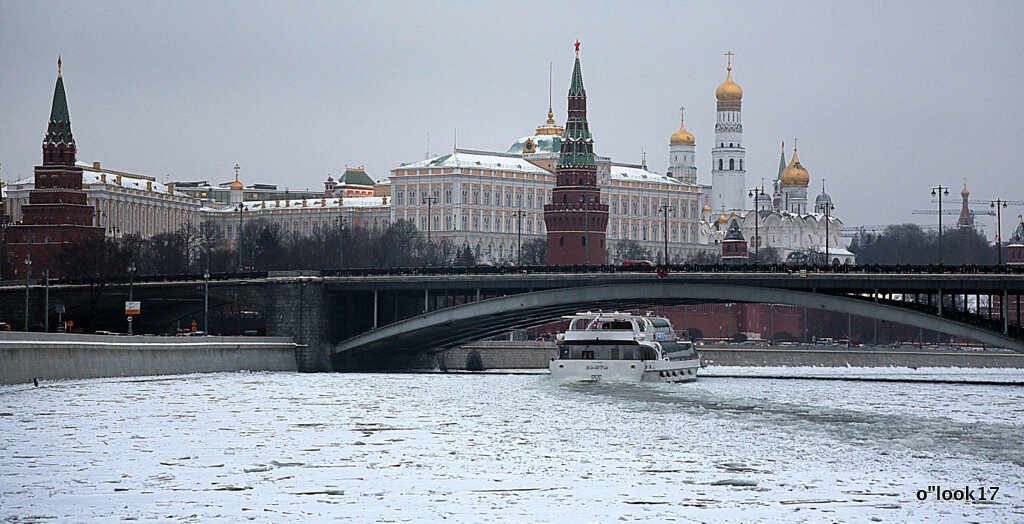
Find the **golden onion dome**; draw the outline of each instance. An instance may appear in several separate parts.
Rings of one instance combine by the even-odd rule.
[[[970,194],[966,186],[966,182],[961,192],[962,197],[966,197]]]
[[[681,129],[670,137],[670,145],[675,145],[679,144],[684,145],[695,145],[695,137],[685,129],[685,123],[681,114]],[[681,112],[685,109],[684,108],[680,108]]]
[[[711,206],[709,204],[705,204],[702,209],[703,212],[711,212],[712,210]]]
[[[716,97],[718,101],[739,101],[742,99],[743,93],[742,89],[735,83],[733,81],[731,77],[731,64],[727,69],[727,78],[724,83],[719,86],[716,90]]]
[[[723,224],[725,224],[728,220],[728,219],[723,213],[718,219],[718,223]]]
[[[238,191],[244,190],[244,186],[241,182],[236,179],[236,180],[231,183],[230,186],[230,190],[240,190]]]
[[[794,148],[794,154],[790,163],[783,171],[780,176],[781,183],[785,186],[806,188],[809,183],[809,172],[803,167],[798,158],[796,148]]]

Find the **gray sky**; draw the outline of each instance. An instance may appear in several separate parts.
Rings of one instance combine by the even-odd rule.
[[[715,108],[714,90],[725,78],[725,51],[734,51],[734,80],[741,86],[749,186],[776,175],[781,141],[799,137],[800,159],[810,173],[812,195],[825,176],[839,215],[848,225],[934,221],[934,217],[911,216],[911,209],[931,208],[929,186],[947,184],[957,207],[964,176],[974,198],[1024,200],[1022,62],[1024,3],[759,2],[529,3],[452,2],[358,3],[0,2],[0,159],[4,181],[27,176],[39,162],[56,73],[56,55],[63,55],[65,85],[80,160],[173,180],[230,181],[234,163],[241,164],[243,183],[264,182],[295,188],[320,188],[328,173],[339,174],[346,164],[363,166],[377,180],[398,164],[424,158],[429,131],[431,154],[450,151],[455,128],[460,147],[505,151],[516,138],[527,135],[546,118],[549,62],[553,62],[555,119],[564,124],[574,42],[578,37],[595,151],[621,162],[638,162],[646,149],[650,169],[665,172],[669,136],[678,129],[678,106],[686,105],[687,129],[697,137],[699,182],[709,183]],[[1004,213],[1004,232],[1024,209],[1016,206]]]

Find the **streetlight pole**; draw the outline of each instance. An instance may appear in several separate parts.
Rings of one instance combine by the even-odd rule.
[[[513,212],[517,219],[517,266],[521,266],[521,226],[522,218],[525,214],[525,211],[520,210]]]
[[[427,250],[427,265],[432,265],[432,243],[431,239],[432,223],[432,204],[437,202],[438,198],[431,196],[423,197],[423,203],[428,205],[427,236],[428,234],[427,243],[428,243]]]
[[[990,202],[990,207],[995,208],[997,212],[997,227],[996,238],[997,260],[997,266],[1002,267],[1001,242],[1001,209],[1007,207],[1007,202],[998,198]]]
[[[674,209],[671,205],[663,204],[659,207],[664,216],[664,253],[663,264],[667,269],[669,265],[668,246],[668,214],[670,210],[674,213]]]
[[[948,187],[940,185],[931,188],[931,196],[938,196],[938,262],[940,265],[943,263],[942,258],[942,195],[949,195]]]
[[[343,246],[343,240],[345,225],[345,217],[340,215],[338,216],[339,229],[339,271],[344,267]]]
[[[132,261],[127,269],[129,273],[130,280],[129,285],[129,302],[133,301],[133,284],[136,267]],[[133,336],[133,327],[130,314],[129,316],[128,325],[128,334]]]
[[[49,268],[44,269],[45,278],[44,313],[44,331],[49,333]]]
[[[834,205],[830,202],[826,202],[824,206],[825,216],[825,224],[826,228],[825,235],[825,257],[826,267],[829,267],[831,263],[829,259],[830,255],[829,244],[830,212],[834,209]]]
[[[580,196],[580,201],[585,212],[585,228],[583,240],[584,248],[584,265],[589,267],[589,200],[583,195]]]
[[[760,264],[759,253],[759,246],[760,242],[759,231],[759,216],[758,200],[760,195],[765,193],[763,187],[754,187],[749,190],[748,195],[753,198],[755,217],[755,238],[754,240],[755,264]]]
[[[209,224],[208,222],[204,232],[204,240],[206,255],[206,267],[203,275],[204,279],[204,303],[203,330],[205,335],[209,335],[208,319],[209,305],[209,290],[210,268],[210,248],[209,235],[210,231]]]
[[[32,262],[30,252],[26,254],[25,262],[26,267],[25,296],[24,332],[29,330],[29,302],[31,266]]]
[[[237,209],[239,213],[239,225],[237,235],[238,259],[238,270],[240,273],[243,269],[242,242],[243,214],[244,207],[244,203],[240,202],[238,205]]]

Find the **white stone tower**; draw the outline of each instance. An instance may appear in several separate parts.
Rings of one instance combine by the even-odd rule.
[[[712,206],[716,209],[723,207],[729,212],[741,213],[746,207],[744,149],[742,141],[741,99],[743,94],[742,89],[731,79],[731,57],[733,53],[728,52],[727,80],[716,89],[717,107],[717,120],[715,128],[715,140],[712,150]]]
[[[686,131],[682,113],[685,108],[680,106],[681,116],[681,129],[670,137],[670,153],[668,175],[685,183],[696,184],[697,176],[697,171],[695,163],[695,140],[694,135]]]

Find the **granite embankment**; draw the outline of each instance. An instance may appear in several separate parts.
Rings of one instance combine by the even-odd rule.
[[[80,379],[85,378],[158,375],[248,370],[253,371],[297,371],[297,347],[290,338],[276,337],[179,337],[64,334],[14,332],[0,332],[0,384],[30,383],[34,380]]]
[[[722,346],[699,346],[698,350],[705,365],[720,366],[747,366],[878,367],[912,367],[1017,368],[1024,368],[1024,354],[997,350],[914,350],[882,348],[860,348],[848,349],[831,346],[808,346],[783,348]],[[557,355],[554,342],[528,342],[488,341],[471,344],[446,352],[438,357],[439,366],[443,369],[455,370],[470,369],[546,369],[550,359]]]

